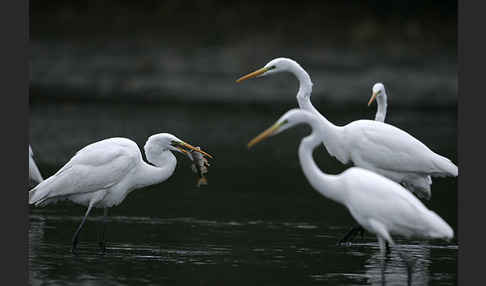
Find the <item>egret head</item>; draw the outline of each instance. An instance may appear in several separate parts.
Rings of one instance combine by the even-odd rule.
[[[181,140],[175,136],[171,134],[167,133],[159,133],[149,137],[144,147],[146,153],[162,152],[169,151],[173,151],[182,153],[186,154],[190,153],[190,149],[200,153],[204,156],[211,158],[213,158],[211,155],[202,150],[198,149],[191,145]]]
[[[257,143],[267,138],[280,133],[290,128],[302,123],[311,123],[315,120],[317,120],[314,115],[309,112],[305,110],[299,109],[292,109],[288,111],[277,120],[277,122],[254,138],[247,144],[248,148],[250,148]]]
[[[372,95],[368,103],[368,106],[372,103],[375,98],[378,97],[384,96],[385,92],[385,88],[383,84],[381,83],[375,83],[372,89]]]
[[[253,72],[239,78],[236,82],[240,82],[252,78],[257,77],[261,77],[276,73],[287,71],[291,71],[295,67],[300,65],[292,59],[286,58],[280,57],[282,58],[276,58],[267,63],[264,67],[257,70]]]

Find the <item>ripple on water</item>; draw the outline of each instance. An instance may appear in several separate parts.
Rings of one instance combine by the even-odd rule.
[[[128,266],[144,273],[147,283],[170,281],[173,274],[180,278],[190,277],[195,272],[202,277],[220,269],[242,273],[255,273],[264,269],[269,275],[283,277],[306,277],[307,281],[340,285],[380,285],[382,259],[376,238],[368,235],[357,243],[347,247],[336,247],[336,242],[347,228],[322,226],[311,222],[270,221],[256,220],[227,221],[207,220],[189,217],[169,218],[132,217],[116,216],[109,219],[114,225],[108,228],[108,247],[106,255],[100,255],[96,239],[96,227],[90,224],[79,245],[79,257],[74,257],[70,252],[70,235],[82,217],[78,216],[65,217],[49,213],[37,214],[31,216],[29,234],[30,243],[29,264],[32,285],[38,281],[71,281],[71,285],[79,285],[81,281],[91,281],[94,286],[107,277],[115,281],[112,285],[127,285],[143,283],[124,270]],[[427,285],[432,281],[452,285],[456,275],[448,271],[455,271],[458,246],[441,242],[398,239],[396,248],[416,260],[413,281]],[[406,277],[404,263],[398,254],[393,250],[389,257],[384,277],[388,283],[401,285]],[[247,285],[254,280],[241,278],[239,285]],[[146,227],[147,224],[161,224],[162,228]],[[97,265],[101,264],[111,266],[101,271]],[[90,271],[88,276],[78,275],[83,271]],[[193,230],[190,226],[201,226]]]

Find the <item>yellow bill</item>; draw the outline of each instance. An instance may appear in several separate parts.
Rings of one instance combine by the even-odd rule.
[[[269,69],[265,67],[260,69],[259,69],[253,72],[241,77],[235,81],[238,83],[245,80],[256,77],[264,73],[269,70]]]
[[[371,104],[378,94],[380,92],[374,92],[372,95],[372,96],[369,101],[368,104],[368,106]]]
[[[206,152],[199,148],[197,148],[185,142],[181,141],[182,142],[178,142],[178,144],[177,148],[182,152],[186,154],[187,154],[191,153],[187,151],[184,147],[191,150],[198,152],[210,158],[213,158],[213,156],[212,156]]]
[[[254,145],[261,141],[270,136],[278,130],[281,125],[281,123],[275,123],[274,125],[264,131],[254,138],[248,143],[247,147],[250,148]]]

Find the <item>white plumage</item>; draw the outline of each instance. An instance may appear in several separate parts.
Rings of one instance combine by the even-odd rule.
[[[377,121],[384,122],[386,117],[387,107],[387,96],[385,88],[383,84],[381,83],[376,83],[372,88],[372,96],[368,102],[368,106],[372,103],[375,98],[376,98],[377,106],[377,110],[375,116],[375,121]]]
[[[298,153],[301,166],[305,175],[311,186],[324,196],[346,206],[355,220],[364,228],[377,236],[381,250],[385,252],[385,240],[393,247],[394,243],[391,235],[396,234],[409,237],[452,239],[453,231],[445,221],[434,212],[428,209],[414,196],[399,184],[385,177],[365,169],[357,167],[350,168],[338,175],[328,175],[319,170],[312,157],[312,152],[322,141],[322,137],[327,135],[318,117],[304,110],[294,109],[284,114],[275,124],[250,142],[249,147],[268,137],[279,133],[298,124],[304,123],[312,126],[312,133],[301,141]]]
[[[289,72],[296,76],[299,82],[299,89],[297,95],[297,100],[301,109],[306,110],[317,116],[322,130],[321,140],[328,152],[344,164],[351,162],[356,166],[371,170],[402,184],[419,196],[425,198],[430,198],[430,187],[431,181],[429,176],[458,176],[458,167],[448,159],[435,153],[411,135],[396,127],[382,122],[369,120],[358,120],[343,126],[334,125],[315,109],[310,100],[313,85],[307,72],[295,61],[285,58],[278,58],[271,61],[264,67],[237,80],[239,82],[254,77],[264,76],[280,72]]]
[[[34,155],[31,147],[29,144],[29,178],[39,183],[43,181],[43,178],[37,166],[33,157]]]
[[[375,121],[384,122],[386,118],[387,110],[387,94],[383,83],[375,83],[372,89],[372,95],[368,103],[368,107],[376,98],[377,106],[377,110],[375,116]],[[421,198],[429,200],[431,197],[431,188],[432,180],[430,175],[425,176],[420,176],[406,180],[401,181],[404,186],[418,194]],[[414,183],[410,184],[409,181],[414,181]],[[387,177],[391,177],[391,175]],[[400,181],[394,180],[398,182]]]
[[[184,142],[173,135],[165,133],[150,136],[144,147],[147,160],[152,164],[144,162],[139,148],[135,142],[126,138],[110,138],[88,145],[75,154],[59,171],[39,184],[29,192],[29,203],[38,206],[43,206],[61,200],[68,200],[88,207],[86,214],[73,239],[73,251],[74,251],[77,239],[77,235],[92,207],[99,208],[105,208],[105,216],[108,208],[120,204],[129,193],[138,188],[163,182],[173,174],[177,161],[171,151],[188,153],[184,148],[192,149],[205,155],[210,155]]]

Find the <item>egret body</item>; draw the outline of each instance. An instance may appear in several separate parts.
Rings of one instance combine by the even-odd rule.
[[[297,100],[300,108],[309,111],[318,118],[320,126],[325,132],[325,136],[320,137],[328,153],[344,164],[352,162],[355,166],[367,169],[382,175],[396,182],[401,183],[408,189],[416,193],[419,197],[429,199],[431,195],[430,188],[431,181],[429,176],[458,176],[458,167],[448,159],[434,152],[421,142],[408,133],[394,126],[382,122],[369,120],[356,120],[344,126],[334,125],[313,106],[310,100],[313,84],[307,72],[296,62],[287,58],[276,58],[260,69],[238,79],[237,83],[250,78],[265,76],[281,72],[290,72],[299,80],[299,89],[297,95]]]
[[[328,136],[329,129],[324,125],[318,117],[305,110],[293,109],[284,114],[276,123],[249,142],[248,148],[268,137],[275,135],[298,124],[304,123],[310,125],[312,129],[312,133],[301,141],[298,151],[299,161],[305,176],[312,187],[324,196],[347,207],[352,216],[363,228],[377,236],[381,251],[385,253],[385,241],[393,247],[394,243],[391,235],[395,234],[410,237],[449,239],[453,238],[453,230],[443,219],[434,212],[426,208],[421,201],[399,184],[383,176],[359,167],[352,167],[337,175],[330,175],[322,172],[313,160],[312,153],[317,146],[322,143],[322,138]]]
[[[146,157],[149,164],[143,161],[141,153],[137,144],[128,138],[112,138],[93,143],[85,147],[78,152],[56,173],[39,184],[29,192],[29,203],[38,206],[42,206],[62,200],[69,200],[80,205],[87,206],[87,210],[81,223],[73,237],[72,251],[75,251],[79,233],[89,213],[92,208],[104,208],[104,220],[106,220],[108,209],[121,203],[130,192],[136,189],[151,185],[160,183],[168,179],[173,173],[176,167],[177,161],[172,151],[188,153],[187,149],[199,152],[206,156],[211,157],[209,154],[184,142],[173,135],[166,133],[160,133],[149,137],[144,147]],[[104,237],[100,244],[104,252]]]

